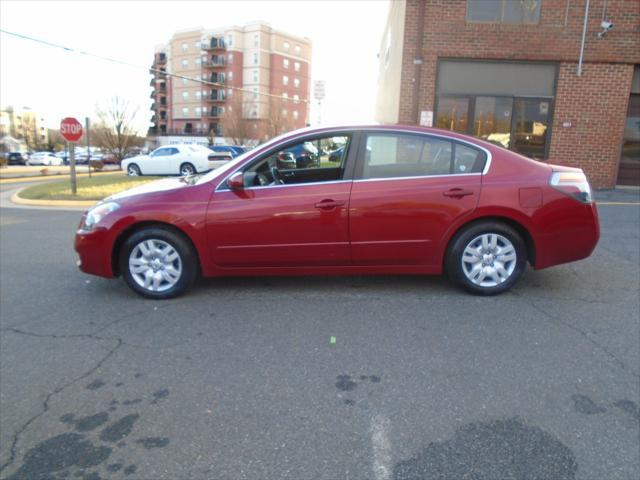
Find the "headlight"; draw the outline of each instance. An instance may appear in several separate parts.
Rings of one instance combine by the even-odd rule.
[[[94,207],[88,211],[83,222],[82,229],[87,231],[91,231],[97,223],[110,213],[120,208],[119,204],[115,202],[108,202],[106,203],[100,204]]]

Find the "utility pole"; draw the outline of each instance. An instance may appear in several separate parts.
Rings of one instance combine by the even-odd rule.
[[[89,117],[85,117],[85,131],[86,135],[87,157],[87,162],[89,178],[91,178],[91,157],[90,144],[89,123]]]

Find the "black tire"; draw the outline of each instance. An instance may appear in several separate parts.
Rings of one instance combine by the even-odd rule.
[[[158,226],[146,228],[136,231],[125,240],[120,251],[119,264],[119,271],[131,289],[143,297],[154,299],[168,299],[180,295],[192,286],[198,276],[199,270],[198,256],[191,244],[185,236],[170,229]],[[147,240],[159,240],[168,244],[178,253],[182,269],[179,278],[172,287],[161,291],[152,291],[137,283],[132,274],[129,264],[129,258],[135,247]]]
[[[452,239],[446,254],[445,263],[445,270],[450,279],[470,293],[481,295],[495,295],[505,292],[515,285],[526,269],[527,259],[526,245],[518,232],[511,227],[499,221],[481,221],[469,225],[460,230]],[[495,286],[483,286],[473,282],[466,274],[462,259],[465,249],[476,239],[485,234],[497,234],[510,242],[515,250],[516,258],[513,262],[513,269],[511,274]]]
[[[142,176],[141,171],[139,167],[135,163],[134,165],[133,163],[128,165],[127,170],[127,175],[130,176]]]
[[[197,172],[196,171],[195,167],[190,163],[183,163],[180,167],[180,176],[186,176],[193,175]]]

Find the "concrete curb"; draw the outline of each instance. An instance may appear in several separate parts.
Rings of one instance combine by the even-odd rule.
[[[14,193],[10,198],[10,201],[15,204],[21,205],[36,206],[61,207],[89,207],[95,205],[100,200],[48,200],[26,199],[19,197],[19,193],[24,189],[20,189]]]

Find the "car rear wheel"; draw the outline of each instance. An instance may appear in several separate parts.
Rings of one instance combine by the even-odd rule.
[[[189,163],[185,163],[180,166],[180,175],[183,176],[188,176],[192,175],[196,173],[196,169],[195,168],[192,164]]]
[[[446,259],[446,270],[450,278],[471,293],[483,295],[495,295],[509,290],[518,280],[526,268],[526,246],[520,235],[508,225],[498,222],[479,222],[466,227],[455,236],[450,245]]]
[[[197,277],[198,267],[197,256],[188,240],[181,235],[169,229],[158,227],[144,229],[136,232],[126,239],[121,250],[119,262],[120,271],[129,287],[137,293],[145,297],[155,299],[168,299],[184,293],[193,283]]]
[[[141,176],[141,172],[139,167],[135,164],[129,164],[127,168],[127,175],[130,176]]]

